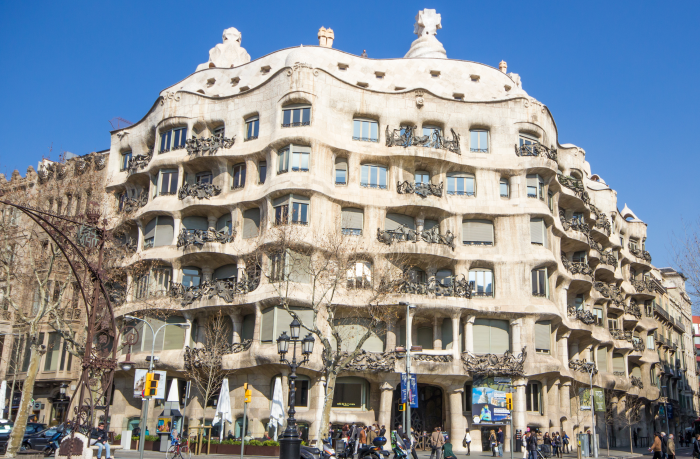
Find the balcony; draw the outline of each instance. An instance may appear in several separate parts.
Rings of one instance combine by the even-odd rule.
[[[594,289],[600,293],[605,298],[613,300],[617,305],[619,307],[624,309],[623,303],[624,301],[624,297],[620,288],[614,284],[604,283],[605,282],[595,281],[594,284]]]
[[[146,168],[153,156],[153,151],[152,149],[145,155],[137,155],[132,157],[129,162],[127,167],[128,175],[131,175],[145,168]]]
[[[600,254],[600,259],[603,264],[611,266],[615,269],[618,265],[618,261],[616,256],[610,251],[602,251],[604,252],[599,252]]]
[[[178,236],[177,245],[178,248],[194,245],[200,248],[206,243],[211,242],[216,242],[224,244],[234,241],[236,233],[234,229],[233,234],[229,235],[227,230],[216,231],[211,229],[207,230],[190,230],[183,228]]]
[[[575,262],[569,261],[568,257],[563,253],[561,253],[561,259],[562,263],[566,270],[572,274],[581,274],[589,276],[593,276],[593,270],[587,263],[583,262]]]
[[[634,376],[630,376],[630,381],[632,386],[641,389],[645,388],[641,378],[639,377]]]
[[[556,175],[560,184],[565,187],[573,191],[576,196],[579,197],[588,207],[590,204],[590,197],[586,191],[582,181],[570,176],[569,176],[560,173]]]
[[[470,299],[474,296],[493,296],[492,292],[476,294],[475,289],[474,282],[468,282],[463,274],[461,278],[454,276],[450,276],[440,281],[433,277],[425,281],[417,281],[405,279],[392,286],[390,284],[382,289],[389,293],[394,289],[396,293],[407,294],[430,295],[440,296],[464,298]]]
[[[440,149],[443,149],[457,154],[461,154],[460,145],[460,136],[451,130],[453,139],[449,140],[444,137],[440,130],[434,129],[431,135],[415,136],[414,133],[418,126],[411,127],[409,126],[402,126],[398,129],[394,129],[390,131],[388,124],[385,131],[386,137],[386,141],[385,146],[390,147],[397,146],[406,148],[412,146]]]
[[[611,233],[611,226],[610,221],[605,213],[599,210],[596,206],[591,203],[589,207],[591,211],[595,216],[596,221],[595,224],[595,228],[599,229],[603,232],[609,237]]]
[[[221,148],[229,149],[235,144],[235,136],[232,138],[227,138],[222,134],[218,135],[214,135],[209,138],[196,138],[194,136],[186,141],[186,150],[189,155],[214,155]]]
[[[633,342],[633,337],[632,332],[633,331],[629,330],[609,329],[609,332],[612,338],[616,340],[625,340],[631,343]]]
[[[179,283],[172,283],[168,294],[171,298],[181,299],[181,306],[189,306],[195,301],[205,298],[210,299],[216,296],[228,303],[232,303],[236,295],[243,295],[255,290],[258,286],[260,282],[260,276],[248,278],[245,274],[241,280],[234,278],[219,280],[206,281],[196,286],[186,287]]]
[[[654,311],[667,321],[671,320],[670,319],[670,317],[668,314],[659,304],[655,304],[654,307]]]
[[[578,309],[574,306],[568,306],[567,311],[568,316],[572,318],[576,319],[582,322],[587,325],[589,325],[597,323],[597,319],[595,315],[593,315],[591,311],[583,309],[582,308]]]
[[[402,194],[416,194],[423,198],[425,198],[430,195],[438,197],[442,197],[444,183],[442,181],[438,186],[431,183],[423,183],[413,184],[406,181],[402,182],[398,181],[397,184],[397,193]]]
[[[552,160],[556,162],[558,161],[557,153],[557,149],[550,149],[539,143],[531,143],[533,144],[521,145],[515,144],[515,152],[517,156],[524,157],[536,157],[540,156]]]
[[[646,293],[653,294],[655,291],[655,287],[653,281],[646,279],[641,280],[631,280],[632,285],[638,293]]]
[[[524,375],[525,347],[518,356],[507,350],[503,355],[493,354],[475,355],[465,351],[462,355],[463,368],[467,373],[482,376],[513,376],[518,377]]]
[[[565,211],[560,208],[559,213],[561,223],[564,229],[568,231],[570,229],[576,231],[581,232],[588,235],[590,231],[589,225],[584,222],[582,218],[575,218],[567,219],[565,215]]]
[[[630,300],[630,304],[625,306],[624,311],[624,312],[633,316],[638,319],[641,319],[641,310],[640,308],[634,300]]]
[[[187,197],[193,197],[200,200],[205,199],[209,199],[220,194],[221,192],[221,187],[208,183],[202,183],[190,184],[184,183],[178,192],[178,199],[183,200]]]
[[[642,259],[649,263],[651,263],[652,259],[650,253],[645,250],[640,250],[637,246],[632,244],[633,243],[629,243],[628,246],[630,253],[636,257],[640,259]]]
[[[416,243],[420,241],[432,244],[438,244],[447,246],[454,250],[455,246],[455,237],[449,229],[445,235],[439,234],[439,228],[436,226],[429,230],[417,231],[402,225],[396,230],[382,230],[378,228],[377,233],[377,239],[381,242],[390,245],[394,242],[411,242]]]
[[[126,197],[120,198],[118,209],[119,212],[128,214],[134,212],[148,203],[148,196],[146,191],[142,191],[138,196],[130,198]]]

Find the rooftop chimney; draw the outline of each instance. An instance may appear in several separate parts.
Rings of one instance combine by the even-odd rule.
[[[501,72],[505,74],[507,71],[507,64],[506,62],[502,60],[499,64],[499,68]]]
[[[319,46],[327,48],[332,48],[334,39],[334,31],[330,28],[327,29],[321,26],[318,33],[319,42]]]

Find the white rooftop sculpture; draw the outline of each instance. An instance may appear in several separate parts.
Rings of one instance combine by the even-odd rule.
[[[437,30],[441,29],[441,15],[436,13],[436,9],[425,9],[418,12],[415,19],[414,32],[418,37],[412,44],[408,52],[404,57],[407,58],[447,58],[446,52],[443,46],[436,37]]]
[[[234,27],[224,30],[222,37],[223,43],[217,45],[209,51],[209,61],[198,66],[196,70],[198,71],[203,69],[216,67],[221,68],[232,68],[250,62],[250,56],[241,45],[242,34]]]

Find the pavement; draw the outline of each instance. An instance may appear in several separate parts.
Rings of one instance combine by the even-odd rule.
[[[608,456],[608,450],[604,448],[600,450],[599,458],[627,459],[645,456],[651,457],[652,455],[647,448],[634,448],[634,452],[630,452],[629,448],[611,448]],[[473,451],[471,455],[467,456],[466,453],[456,452],[457,459],[486,458],[493,457],[492,452]],[[114,455],[116,459],[135,459],[139,458],[139,451],[129,451],[117,450]],[[677,448],[676,451],[677,452],[676,459],[692,459],[692,447]],[[225,457],[241,457],[237,455],[210,454],[210,455],[203,454],[199,456],[192,455],[192,459],[221,459]],[[147,451],[143,453],[145,459],[164,459],[166,453]],[[430,450],[423,451],[417,450],[418,459],[430,459]],[[249,459],[271,459],[271,456],[257,456],[245,455],[244,458]],[[573,453],[562,455],[566,459],[577,459],[577,454]],[[513,459],[522,459],[522,453],[513,452]],[[511,455],[507,450],[504,454],[503,459],[510,459]],[[393,454],[390,454],[389,459],[392,459]],[[408,459],[412,459],[410,455]]]

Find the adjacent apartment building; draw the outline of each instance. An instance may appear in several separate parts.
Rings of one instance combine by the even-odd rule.
[[[127,276],[115,310],[118,318],[149,309],[168,310],[167,317],[148,319],[155,325],[186,322],[191,328],[166,327],[155,339],[143,328],[128,357],[143,369],[154,345],[160,370],[167,370],[166,390],[177,384],[186,427],[211,422],[216,410],[193,395],[185,401],[185,349],[204,345],[202,322],[220,310],[230,319],[230,352],[221,362],[233,371],[229,378],[235,423],[225,428],[240,437],[244,383],[250,384],[249,429],[255,438],[271,432],[270,407],[277,380],[287,394],[288,366],[280,364],[275,339],[289,329],[290,315],[280,305],[269,272],[283,272],[294,252],[249,261],[279,225],[294,225],[306,252],[313,253],[323,234],[337,234],[363,249],[351,266],[341,271],[348,279],[337,299],[349,312],[362,307],[355,292],[375,282],[376,269],[394,254],[403,257],[406,281],[384,301],[388,305],[415,304],[409,316],[400,308],[394,318],[375,327],[364,345],[365,357],[377,365],[349,365],[338,377],[330,422],[394,426],[401,422],[399,378],[405,364],[396,347],[418,346],[413,365],[419,392],[411,423],[419,433],[441,426],[458,440],[469,428],[476,446],[487,440],[485,433],[501,424],[510,436],[509,419],[481,415],[494,407],[471,397],[477,388],[494,383],[483,377],[510,376],[514,387],[513,429],[576,432],[591,428],[590,408],[582,399],[589,380],[580,363],[595,362],[594,387],[608,391],[606,410],[622,410],[620,400],[629,392],[645,402],[636,429],[639,437],[650,437],[655,429],[680,433],[698,417],[698,386],[690,307],[682,274],[669,268],[657,269],[645,247],[647,225],[624,204],[621,211],[615,193],[593,169],[581,147],[560,141],[552,112],[524,90],[522,79],[501,61],[497,67],[449,58],[436,36],[441,17],[432,10],[422,10],[416,18],[415,39],[404,58],[372,59],[333,49],[333,31],[321,28],[318,45],[283,49],[251,61],[236,29],[227,29],[208,60],[192,74],[162,91],[140,122],[112,132],[104,183],[115,228],[133,251],[125,265],[157,261],[148,272]],[[297,378],[296,415],[308,438],[315,440],[325,389],[319,345]],[[139,422],[141,400],[133,395],[134,369],[117,371],[110,421],[113,431],[132,430]],[[618,447],[629,443],[629,431],[618,422],[606,430],[600,411],[595,425],[604,446],[606,434]],[[294,303],[299,317],[308,317],[307,276],[297,276]],[[151,433],[164,406],[159,400],[149,411]],[[363,335],[368,324],[358,319],[347,330]]]

